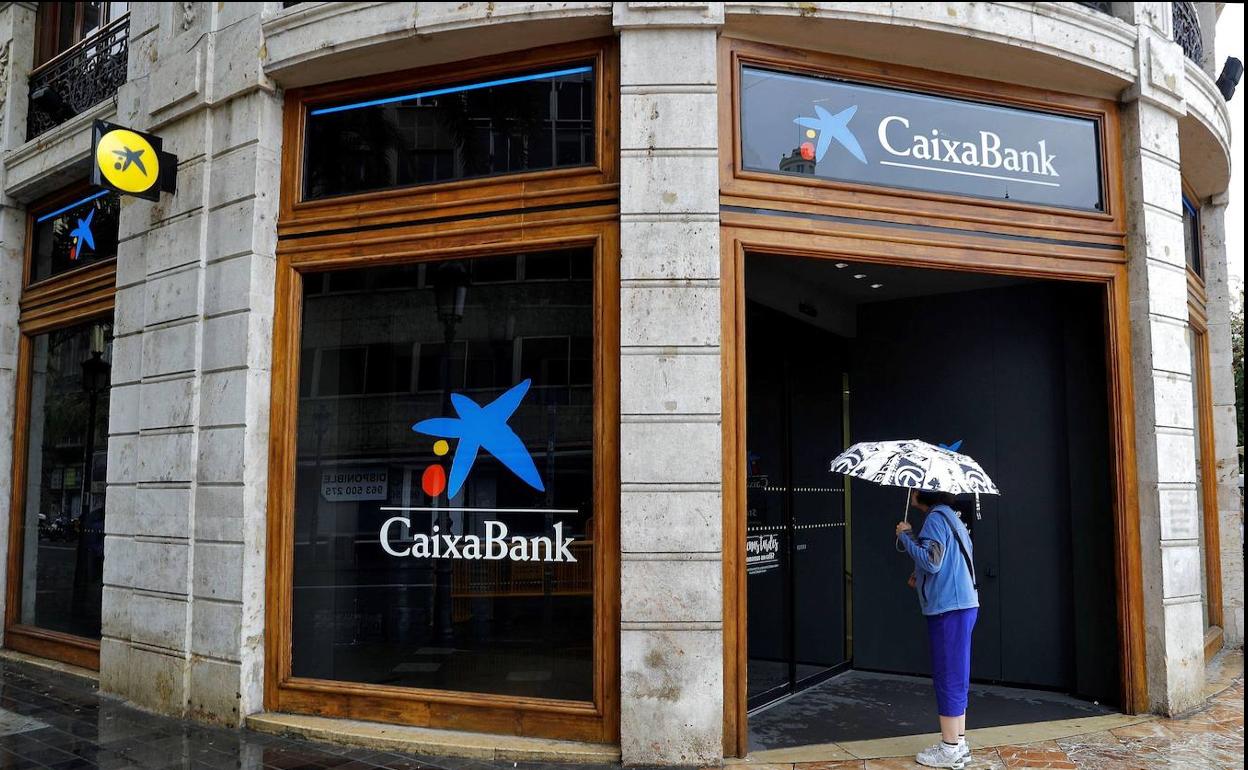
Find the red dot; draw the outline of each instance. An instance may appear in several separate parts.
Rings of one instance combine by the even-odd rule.
[[[421,482],[423,491],[430,497],[436,497],[442,493],[446,488],[447,480],[445,471],[441,465],[435,464],[426,468],[422,475]]]
[[[802,158],[806,160],[813,160],[815,155],[815,146],[810,142],[803,142],[800,146],[800,153]]]

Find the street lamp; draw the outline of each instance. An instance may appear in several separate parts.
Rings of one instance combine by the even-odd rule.
[[[450,325],[453,334],[453,326],[463,319],[468,285],[470,281],[467,269],[462,262],[447,262],[435,269],[433,277],[436,309],[439,320],[445,325]]]
[[[466,266],[461,261],[443,263],[433,271],[433,282],[435,305],[438,320],[443,324],[444,340],[444,352],[442,368],[442,414],[448,414],[450,405],[451,381],[451,361],[456,325],[463,320],[467,293],[470,280]],[[434,599],[435,632],[438,640],[444,642],[453,642],[452,589],[453,568],[449,558],[443,557],[436,562],[435,569],[436,585]],[[438,514],[438,526],[442,534],[449,534],[451,529],[450,510],[444,507]]]

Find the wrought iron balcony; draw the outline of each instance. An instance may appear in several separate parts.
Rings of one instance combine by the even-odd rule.
[[[1172,2],[1173,39],[1180,45],[1187,57],[1198,65],[1203,65],[1203,40],[1200,26],[1194,5],[1189,2]]]
[[[29,103],[26,138],[31,139],[63,123],[114,95],[127,78],[129,15],[116,20],[44,64],[31,73],[29,80]]]

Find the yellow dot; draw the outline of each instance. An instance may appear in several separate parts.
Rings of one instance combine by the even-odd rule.
[[[805,133],[807,138],[813,139],[816,135],[816,131],[812,129],[807,129]]]
[[[449,450],[449,446],[446,440],[439,439],[439,440],[435,442],[433,450],[436,456],[443,456],[447,454]]]

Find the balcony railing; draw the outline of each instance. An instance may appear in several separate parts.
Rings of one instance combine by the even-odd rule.
[[[1198,65],[1203,65],[1203,40],[1199,23],[1195,8],[1191,2],[1173,2],[1172,7],[1173,33],[1174,39],[1182,48],[1186,56]]]
[[[114,21],[36,69],[29,77],[29,106],[27,124],[27,138],[31,139],[63,123],[114,95],[127,78],[129,15]]]

